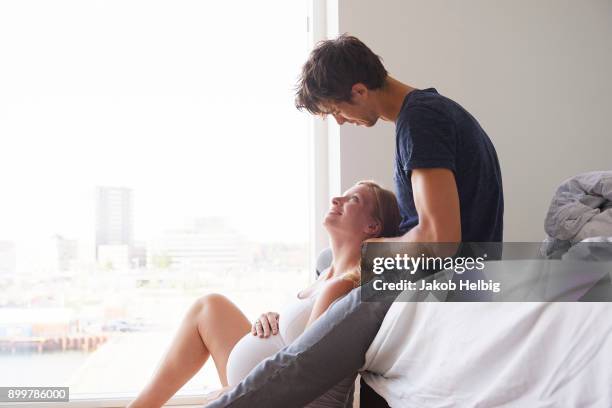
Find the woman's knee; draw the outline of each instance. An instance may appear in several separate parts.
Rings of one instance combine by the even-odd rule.
[[[213,293],[202,296],[195,301],[192,307],[192,311],[196,312],[198,314],[206,313],[219,308],[230,303],[229,299],[222,295],[217,293]]]

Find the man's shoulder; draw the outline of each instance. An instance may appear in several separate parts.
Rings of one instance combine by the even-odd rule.
[[[436,88],[432,88],[420,89],[416,89],[409,93],[406,98],[406,108],[409,108],[417,106],[422,107],[422,106],[441,107],[447,102],[449,101],[453,102],[449,98],[439,93]]]
[[[453,101],[438,93],[435,88],[430,88],[421,90],[415,90],[408,94],[401,108],[395,124],[396,132],[396,137],[400,140],[410,137],[411,133],[424,131],[428,133],[438,130],[444,130],[447,134],[449,129],[452,129],[455,118],[452,107]]]
[[[447,120],[451,119],[451,112],[454,102],[448,98],[438,93],[435,88],[429,88],[425,89],[415,89],[407,95],[401,108],[396,124],[398,128],[418,121],[422,119],[443,120]]]

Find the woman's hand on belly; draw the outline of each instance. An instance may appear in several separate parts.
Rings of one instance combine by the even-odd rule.
[[[275,312],[268,312],[260,315],[259,318],[254,321],[252,325],[251,333],[256,336],[263,338],[267,338],[271,335],[278,335],[279,319],[279,314]]]

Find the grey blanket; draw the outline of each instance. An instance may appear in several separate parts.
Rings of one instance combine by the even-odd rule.
[[[578,175],[563,182],[558,188],[553,198],[545,219],[545,231],[548,236],[543,245],[542,251],[546,256],[567,251],[574,244],[588,238],[602,236],[612,236],[612,171],[598,171]]]

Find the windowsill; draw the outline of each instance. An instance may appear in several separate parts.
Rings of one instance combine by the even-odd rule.
[[[118,394],[106,397],[102,395],[90,394],[81,394],[67,402],[20,402],[16,403],[12,402],[0,402],[0,407],[39,408],[60,408],[113,408],[124,407],[136,397],[132,394]],[[195,407],[202,407],[204,403],[205,395],[204,393],[193,394],[175,395],[163,406],[176,408]]]
[[[137,396],[133,393],[117,393],[112,396],[105,397],[104,394],[79,394],[68,402],[28,402],[18,403],[0,402],[0,408],[4,407],[21,408],[60,408],[124,408]],[[212,390],[204,393],[191,391],[182,391],[180,395],[173,396],[163,407],[182,408],[202,408],[206,397]],[[353,398],[353,408],[360,408],[360,376],[358,375],[355,381],[355,390]]]

